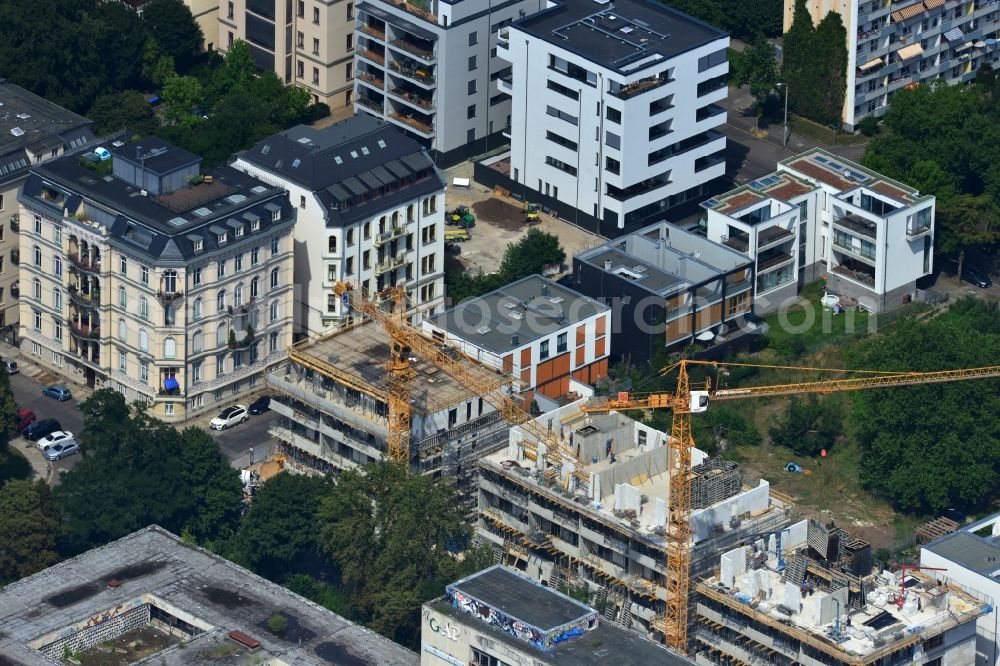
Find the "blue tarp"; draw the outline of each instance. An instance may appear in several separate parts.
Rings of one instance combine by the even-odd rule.
[[[164,380],[164,390],[175,390],[179,388],[179,384],[176,379],[172,377],[168,377],[168,378]]]

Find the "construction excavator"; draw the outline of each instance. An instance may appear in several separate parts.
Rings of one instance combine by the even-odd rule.
[[[691,415],[706,411],[711,401],[836,392],[1000,377],[1000,365],[930,372],[904,372],[836,369],[745,363],[720,363],[685,359],[663,369],[662,374],[677,373],[675,392],[632,393],[620,392],[615,396],[590,399],[580,410],[586,413],[635,410],[670,409],[673,415],[668,445],[671,452],[665,574],[666,610],[657,621],[668,646],[684,654],[688,648],[688,601],[690,584],[691,514],[691,452],[695,445],[691,430]],[[347,297],[351,309],[377,322],[390,337],[391,357],[386,366],[388,374],[389,429],[388,458],[409,464],[410,409],[409,384],[415,373],[410,366],[410,353],[416,353],[493,406],[511,425],[520,425],[529,437],[519,442],[527,459],[541,462],[545,479],[565,484],[590,482],[585,466],[557,435],[537,422],[518,399],[505,389],[517,379],[498,370],[477,364],[449,345],[429,337],[407,321],[404,312],[405,291],[397,286],[378,293],[375,300],[344,282],[334,288],[339,297]],[[702,384],[691,385],[688,367],[724,365],[834,374],[836,379],[736,388],[714,386],[709,378]]]

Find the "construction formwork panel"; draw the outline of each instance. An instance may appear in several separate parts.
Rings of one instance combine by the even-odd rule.
[[[691,484],[692,509],[696,510],[708,507],[738,494],[741,489],[741,479],[738,463],[715,458],[692,468],[693,478]]]

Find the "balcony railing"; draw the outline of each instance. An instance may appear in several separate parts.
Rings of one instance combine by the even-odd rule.
[[[608,91],[611,95],[623,100],[626,100],[664,85],[673,81],[673,79],[657,76],[653,76],[628,84],[622,86],[616,90]]]
[[[380,89],[384,88],[384,78],[375,76],[373,74],[366,72],[359,72],[356,77],[361,81],[376,88]]]
[[[85,272],[94,273],[99,273],[101,270],[101,264],[100,260],[94,260],[87,256],[82,257],[77,253],[70,253],[67,255],[71,264],[75,267]]]
[[[432,62],[436,59],[433,50],[428,50],[409,40],[401,38],[390,42],[391,46],[423,60],[427,62]]]
[[[420,6],[415,2],[408,2],[405,0],[391,1],[396,6],[431,23],[437,24],[437,16]]]
[[[749,249],[749,242],[747,237],[743,236],[722,236],[722,243],[727,246],[740,252],[747,252]]]
[[[356,48],[356,52],[359,56],[379,65],[385,65],[385,59],[383,55],[381,55],[374,51],[360,47]]]
[[[380,40],[385,41],[385,32],[378,29],[368,24],[362,23],[358,23],[358,30],[365,34]]]
[[[100,306],[100,292],[97,290],[92,290],[89,292],[83,292],[71,286],[69,289],[70,297],[70,301],[74,304],[81,307],[96,308]]]
[[[361,96],[355,98],[356,103],[362,106],[370,109],[381,115],[384,111],[382,104],[368,98]]]
[[[429,70],[419,67],[410,67],[397,61],[394,61],[389,64],[391,70],[407,78],[418,82],[424,85],[431,85],[435,83],[435,77]]]
[[[871,239],[877,239],[877,228],[875,224],[853,214],[850,214],[834,220],[834,224]]]
[[[928,221],[928,223],[914,226],[907,229],[906,234],[908,238],[915,238],[929,232],[931,229],[931,225]]]
[[[396,255],[389,257],[379,262],[375,265],[374,272],[376,276],[380,275],[395,269],[402,267],[405,263],[405,256],[402,252]]]
[[[832,269],[835,274],[837,274],[870,287],[874,287],[875,281],[874,275],[868,273],[860,270],[853,270],[844,266],[837,266]]]
[[[790,254],[783,252],[779,252],[764,258],[759,258],[757,265],[757,272],[760,273],[777,268],[793,260],[793,258]]]
[[[385,232],[375,236],[374,243],[375,247],[379,247],[384,244],[402,236],[405,232],[405,228],[402,226],[397,226],[391,228]]]
[[[765,247],[779,242],[783,242],[794,238],[794,233],[786,229],[774,226],[759,233],[758,238],[758,251]]]
[[[403,90],[397,87],[389,90],[390,94],[402,100],[407,103],[414,105],[420,108],[429,110],[433,108],[433,103],[429,100],[425,99],[414,93]]]
[[[876,262],[876,254],[874,250],[866,250],[863,246],[857,247],[849,243],[846,243],[839,239],[835,236],[833,240],[833,246],[839,249],[861,257],[872,262]]]
[[[100,325],[84,324],[77,324],[74,322],[70,322],[69,325],[70,330],[73,335],[79,338],[96,339],[100,337]]]
[[[433,127],[428,123],[418,120],[414,117],[405,115],[397,112],[392,112],[390,117],[405,124],[426,135],[432,135],[434,131]]]

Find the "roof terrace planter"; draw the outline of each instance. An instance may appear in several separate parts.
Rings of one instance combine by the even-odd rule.
[[[673,81],[675,79],[656,76],[651,76],[632,83],[621,86],[616,90],[609,90],[609,93],[613,96],[623,100],[627,100],[631,98],[662,86]]]
[[[437,16],[426,10],[427,4],[419,0],[408,2],[403,0],[391,3],[396,6],[431,23],[437,24]]]

